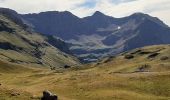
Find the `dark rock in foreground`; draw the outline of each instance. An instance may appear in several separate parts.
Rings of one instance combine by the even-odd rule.
[[[58,100],[58,96],[54,94],[53,94],[49,91],[43,91],[43,98],[42,96],[41,100]]]

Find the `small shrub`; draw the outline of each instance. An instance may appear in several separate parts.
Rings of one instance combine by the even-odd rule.
[[[133,59],[135,57],[132,55],[125,55],[125,57],[123,58],[128,59]]]
[[[141,72],[150,71],[148,70],[151,66],[147,64],[146,64],[139,66],[137,70],[137,72]]]
[[[150,58],[154,58],[160,54],[158,53],[154,53],[152,54],[151,54],[147,57]]]
[[[144,55],[145,54],[150,54],[152,52],[143,51],[138,54]]]
[[[56,68],[54,67],[49,68],[52,70],[56,70]]]
[[[64,65],[64,67],[65,69],[70,68],[72,67],[68,65]]]
[[[168,60],[170,58],[166,56],[164,56],[159,59],[161,60]]]

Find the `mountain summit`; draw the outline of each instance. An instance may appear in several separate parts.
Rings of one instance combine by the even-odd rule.
[[[91,16],[106,16],[106,15],[99,11],[97,11]]]

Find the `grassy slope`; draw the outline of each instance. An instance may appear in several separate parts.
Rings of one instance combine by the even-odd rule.
[[[17,100],[30,99],[34,98],[35,100],[39,98],[42,94],[42,90],[49,90],[58,95],[60,100],[170,100],[170,71],[168,65],[170,65],[167,61],[160,61],[159,58],[164,55],[169,56],[168,54],[169,50],[169,46],[154,46],[152,47],[147,47],[143,50],[154,50],[157,48],[166,48],[161,50],[161,54],[155,58],[151,60],[146,59],[147,55],[138,56],[136,55],[133,61],[125,59],[123,56],[130,53],[130,52],[121,55],[117,57],[112,59],[110,58],[105,60],[101,62],[96,65],[96,64],[89,68],[82,68],[81,70],[77,70],[73,69],[69,71],[50,71],[47,69],[31,68],[23,73],[23,69],[21,70],[19,74],[14,73],[6,73],[0,70],[0,81],[2,85],[0,87],[0,99],[5,97],[5,100]],[[133,72],[137,69],[133,68],[140,62],[146,63],[147,62],[151,66],[150,72]],[[11,92],[18,92],[22,95],[16,96],[11,96]],[[12,71],[12,67],[18,67],[13,65],[6,66],[9,67],[8,72]],[[4,70],[3,64],[0,64],[0,68]],[[164,68],[161,64],[166,64],[166,71]],[[160,65],[155,67],[154,69],[154,65]],[[17,73],[20,70],[16,70]],[[89,64],[85,67],[90,66]]]
[[[8,81],[12,79],[16,78],[17,73],[19,75],[20,75],[28,73],[30,73],[33,69],[27,67],[27,68],[16,64],[8,63],[10,62],[0,61],[0,75],[1,79],[0,84],[1,84],[0,87],[0,100],[13,100],[22,99],[22,100],[27,98],[29,98],[27,97],[32,95],[27,92],[19,90],[21,89],[7,88],[9,87],[5,84],[8,82],[3,81],[4,80]],[[22,93],[21,97],[18,98],[17,96],[15,97],[10,96],[13,94],[20,93],[18,92],[22,92]],[[2,80],[3,82],[2,84]]]
[[[52,46],[45,41],[45,37],[39,34],[35,33],[31,33],[26,31],[20,26],[15,23],[11,20],[1,14],[0,15],[0,22],[5,24],[5,26],[9,28],[14,30],[14,31],[10,33],[7,31],[0,31],[0,43],[8,42],[9,43],[15,46],[23,48],[24,49],[19,51],[15,50],[8,50],[0,49],[0,59],[2,59],[8,61],[12,60],[17,61],[19,61],[21,64],[26,63],[32,64],[34,66],[47,66],[58,67],[62,67],[66,64],[71,65],[77,64],[78,60],[75,58],[62,52],[56,48]],[[34,56],[34,53],[38,52],[37,51],[42,53],[41,59],[37,57]],[[42,65],[39,64],[39,62],[42,62]],[[1,25],[0,27],[2,27]],[[21,63],[22,62],[24,63]]]
[[[105,58],[105,59],[100,61],[100,62],[94,64],[94,66],[103,67],[104,65],[105,69],[111,70],[109,71],[111,72],[134,72],[139,71],[139,67],[140,69],[144,64],[144,66],[146,65],[149,67],[143,68],[143,71],[150,72],[160,72],[170,70],[170,45],[156,45],[154,46],[150,46],[142,48],[140,48],[127,52],[121,54],[115,57]],[[127,59],[124,57],[128,55],[133,56],[133,58],[129,59]],[[155,56],[153,57],[149,57],[154,54],[159,54]],[[166,58],[164,57],[169,57],[165,60],[161,60],[162,58]]]

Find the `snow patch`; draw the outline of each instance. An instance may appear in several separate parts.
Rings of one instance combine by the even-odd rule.
[[[122,28],[119,26],[116,28],[119,30]]]

